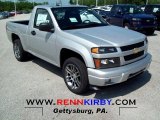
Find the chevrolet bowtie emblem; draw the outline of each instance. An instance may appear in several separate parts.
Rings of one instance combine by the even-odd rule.
[[[138,53],[139,51],[140,53],[140,48],[134,48],[133,51],[134,54]]]

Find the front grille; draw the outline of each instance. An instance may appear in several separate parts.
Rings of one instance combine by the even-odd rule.
[[[142,52],[138,52],[138,53],[125,56],[124,55],[124,60],[127,61],[134,59],[135,59],[144,55],[144,51],[140,51]]]
[[[127,51],[131,50],[135,48],[138,48],[144,46],[144,41],[139,43],[138,43],[126,46],[124,46],[120,47],[122,51]]]
[[[141,22],[142,25],[153,25],[154,23],[154,19],[148,18],[146,19],[142,19]]]

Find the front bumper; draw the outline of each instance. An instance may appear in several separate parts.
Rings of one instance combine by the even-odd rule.
[[[90,68],[86,69],[88,70],[88,76],[90,85],[103,86],[104,86],[120,83],[125,81],[130,78],[135,76],[144,71],[147,70],[150,65],[151,61],[151,56],[150,54],[146,54],[148,55],[144,58],[136,62],[123,66],[115,68],[105,69],[94,69]]]
[[[135,30],[142,31],[148,29],[152,29],[153,30],[157,29],[157,24],[149,25],[135,24],[133,24],[129,27],[133,30]]]

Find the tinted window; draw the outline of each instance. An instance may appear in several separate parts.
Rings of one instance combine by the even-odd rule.
[[[146,6],[145,11],[145,13],[149,13],[150,14],[160,12],[160,6],[156,6],[152,5],[149,6],[150,5]]]
[[[62,30],[73,29],[84,28],[91,27],[104,26],[108,24],[93,10],[89,9],[86,7],[65,7],[63,8],[53,8],[51,9],[57,21],[59,26]]]
[[[111,13],[115,14],[116,12],[117,6],[113,6],[111,10]]]
[[[105,11],[101,10],[99,10],[99,14],[101,15],[105,15]]]
[[[122,10],[124,13],[133,14],[143,13],[143,12],[138,6],[130,5],[128,6],[124,6],[123,5]]]
[[[100,11],[97,9],[93,9],[99,14]]]
[[[121,11],[122,13],[122,9],[120,7],[116,7],[115,12],[116,10],[116,15],[118,11]]]

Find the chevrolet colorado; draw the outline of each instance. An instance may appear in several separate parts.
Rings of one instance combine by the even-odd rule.
[[[96,12],[90,9],[85,6],[65,6],[61,7],[43,6],[36,6],[33,10],[31,15],[30,20],[16,21],[7,22],[6,26],[7,34],[9,39],[13,44],[13,49],[15,57],[18,61],[22,61],[26,60],[29,54],[36,56],[58,67],[62,68],[65,83],[70,90],[75,93],[78,94],[82,93],[86,91],[89,85],[104,86],[110,85],[123,82],[130,78],[140,74],[148,68],[151,62],[151,55],[147,52],[148,46],[148,42],[146,36],[140,33],[130,30],[119,27],[113,26],[105,22],[103,18],[99,16]]]
[[[157,17],[157,28],[160,29],[160,4],[151,4],[153,5],[149,4],[151,5],[146,5],[144,11],[146,14],[151,14]]]
[[[143,12],[142,11],[139,7],[135,5],[125,4],[121,4],[117,5],[113,5],[113,6],[109,15],[107,20],[110,24],[123,27],[138,31],[143,32],[144,32],[149,35],[155,34],[154,33],[154,32],[157,27],[157,19],[156,17],[152,15],[146,14]]]

